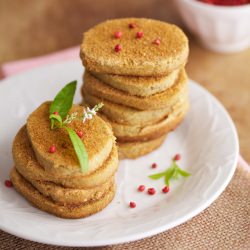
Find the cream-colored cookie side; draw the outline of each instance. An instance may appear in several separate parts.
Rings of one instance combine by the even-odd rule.
[[[104,74],[92,72],[91,73],[97,78],[101,81],[117,89],[119,89],[131,95],[142,96],[149,96],[157,93],[162,92],[171,87],[175,82],[177,78],[179,73],[179,69],[178,69],[165,76],[157,77],[152,77],[130,76],[125,76],[109,74]]]
[[[118,145],[119,159],[135,159],[142,156],[147,154],[153,151],[159,147],[161,146],[161,145],[164,141],[166,137],[166,135],[164,135],[160,137],[152,140],[141,142],[119,142]]]
[[[22,176],[34,186],[40,193],[49,198],[55,202],[61,205],[69,204],[76,205],[80,205],[89,201],[94,201],[99,199],[107,193],[110,188],[114,185],[114,177],[112,177],[106,182],[105,183],[90,189],[70,188],[66,188],[60,185],[56,184],[52,182],[37,180],[36,180],[29,178],[29,175],[25,175],[25,174],[24,170]]]
[[[112,121],[107,118],[108,117],[102,116],[102,118],[107,120],[111,125],[115,135],[118,141],[119,142],[124,141],[122,142],[144,141],[150,140],[161,136],[175,129],[183,120],[187,112],[189,105],[188,103],[185,103],[182,107],[177,110],[176,110],[170,114],[162,120],[154,124],[142,127],[138,126],[123,125]]]
[[[86,104],[92,107],[101,102],[104,104],[100,112],[105,115],[108,119],[120,124],[141,126],[151,125],[160,121],[161,120],[186,101],[187,97],[186,95],[183,95],[180,100],[171,107],[164,108],[152,110],[140,110],[119,104],[88,94],[84,89],[82,93],[84,99],[83,104]]]
[[[125,91],[118,90],[102,82],[96,78],[87,71],[85,71],[84,78],[84,83],[82,89],[82,93],[86,93],[92,95],[111,101],[115,103],[130,107],[141,110],[151,110],[164,108],[171,107],[177,103],[182,97],[187,95],[187,76],[184,70],[181,70],[177,80],[174,85],[170,88],[162,92],[152,95],[148,97],[142,97],[130,95],[124,92]]]
[[[10,177],[14,187],[20,194],[32,204],[43,211],[50,213],[62,218],[67,218],[71,219],[82,218],[89,216],[98,212],[105,208],[112,200],[115,194],[115,186],[111,187],[109,191],[102,197],[98,200],[89,202],[82,205],[59,205],[43,195],[36,189],[27,181],[13,168],[10,174]]]

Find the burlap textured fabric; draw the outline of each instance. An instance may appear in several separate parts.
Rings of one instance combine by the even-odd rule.
[[[20,239],[16,237],[0,231],[0,249],[7,250],[25,249],[26,250],[64,250],[68,249],[113,250],[129,250],[133,249],[150,250],[164,249],[179,250],[207,250],[205,249],[214,250],[245,250],[250,249],[250,173],[238,167],[232,180],[227,188],[217,200],[208,208],[200,214],[189,221],[179,226],[168,231],[146,239],[130,243],[112,246],[93,248],[75,248],[51,246]]]

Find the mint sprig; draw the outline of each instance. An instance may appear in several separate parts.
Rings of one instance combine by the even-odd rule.
[[[83,172],[88,170],[88,155],[84,144],[82,140],[78,136],[75,131],[68,127],[67,126],[72,120],[76,118],[77,114],[78,113],[74,113],[70,115],[68,113],[71,108],[73,104],[73,100],[75,93],[77,81],[74,81],[67,84],[56,96],[53,102],[51,103],[49,113],[50,113],[49,118],[51,122],[51,129],[57,128],[61,128],[65,129],[68,133],[80,165],[82,173]],[[55,114],[56,111],[59,114]],[[66,119],[63,121],[64,117]]]
[[[84,173],[84,171],[88,170],[88,155],[85,146],[82,141],[76,133],[75,131],[68,127],[65,127],[66,131],[67,130],[72,143],[76,154],[80,164],[82,172],[83,171]]]
[[[178,179],[179,176],[187,177],[191,175],[191,174],[184,170],[180,168],[177,164],[175,160],[173,160],[172,163],[168,169],[162,172],[148,176],[150,178],[154,180],[157,180],[163,177],[164,177],[164,179],[165,185],[169,187],[170,185],[170,180],[173,179]]]
[[[62,127],[63,121],[62,122],[62,117],[60,115],[52,114],[49,116],[49,118],[51,122],[51,129],[53,129],[55,125],[56,122],[57,124],[56,123],[57,127]]]
[[[54,112],[58,112],[62,119],[64,119],[67,115],[73,104],[73,100],[75,93],[76,89],[77,81],[73,81],[69,83],[56,95],[56,96],[50,106],[50,111],[49,109],[50,115],[54,113]]]

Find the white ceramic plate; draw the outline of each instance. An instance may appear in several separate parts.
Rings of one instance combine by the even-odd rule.
[[[233,122],[223,107],[211,94],[190,79],[190,94],[191,108],[184,122],[172,133],[168,137],[164,144],[156,151],[146,156],[136,160],[127,160],[121,161],[117,177],[118,187],[116,197],[108,207],[101,212],[85,219],[72,220],[59,218],[41,211],[32,206],[12,188],[6,188],[3,184],[13,164],[11,153],[11,145],[14,137],[19,128],[24,124],[28,115],[44,101],[52,99],[62,86],[74,79],[78,79],[78,91],[81,84],[81,77],[83,70],[80,61],[69,62],[49,65],[6,79],[0,83],[0,165],[1,169],[0,182],[0,229],[23,238],[43,243],[70,246],[96,246],[121,243],[140,239],[151,236],[176,226],[188,220],[199,213],[211,204],[223,191],[232,177],[235,169],[239,150],[237,134]],[[193,174],[188,179],[180,179],[171,184],[171,191],[167,194],[160,193],[164,184],[163,180],[151,181],[147,176],[165,169],[170,165],[171,159],[176,153],[180,153],[182,157],[179,165]],[[137,192],[137,186],[141,184],[157,188],[157,194],[153,196]],[[135,201],[138,206],[134,209],[128,208],[129,201]],[[149,166],[156,161],[159,167],[155,170]],[[81,98],[79,90],[74,102],[80,102]]]

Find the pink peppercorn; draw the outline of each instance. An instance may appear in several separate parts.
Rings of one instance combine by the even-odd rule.
[[[145,189],[145,185],[140,185],[138,188],[139,193],[140,192],[143,192]]]
[[[144,34],[142,31],[138,31],[136,34],[136,38],[142,38]]]
[[[131,201],[129,205],[130,207],[131,208],[135,208],[136,207],[136,203]]]
[[[81,131],[77,131],[76,133],[80,139],[81,138],[83,137],[83,132]]]
[[[153,168],[157,168],[157,164],[155,163],[154,163],[150,166]]]
[[[160,45],[161,42],[160,39],[158,39],[158,38],[154,40],[153,43],[153,44],[158,45]]]
[[[9,180],[5,180],[5,186],[9,188],[13,186],[12,182]]]
[[[114,33],[114,37],[117,39],[121,38],[122,36],[122,32],[121,31],[117,31]]]
[[[149,188],[148,191],[149,196],[150,195],[154,195],[156,192],[155,188]]]
[[[170,189],[169,188],[168,186],[165,186],[162,190],[163,193],[168,193]]]
[[[55,153],[56,151],[56,147],[53,143],[53,145],[51,145],[49,149],[49,153]]]
[[[180,154],[177,154],[174,156],[174,160],[177,161],[181,159],[181,155]]]
[[[120,44],[117,44],[114,49],[116,53],[117,52],[119,52],[123,49],[122,48]]]
[[[134,23],[130,23],[129,26],[130,29],[134,29],[136,26],[136,24]]]

